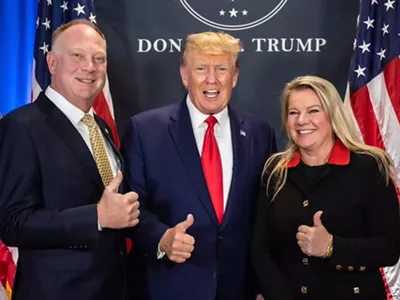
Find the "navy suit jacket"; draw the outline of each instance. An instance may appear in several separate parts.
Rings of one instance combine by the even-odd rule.
[[[123,260],[125,253],[123,234],[119,231],[105,229],[99,233],[97,225],[97,203],[101,198],[104,188],[94,160],[87,146],[79,133],[63,113],[42,93],[35,102],[13,111],[0,121],[0,238],[6,245],[19,247],[19,257],[13,293],[13,300],[67,300],[74,299],[91,300],[128,299],[124,277]],[[104,136],[113,144],[104,121],[96,118]],[[122,163],[118,150],[114,147],[115,152]]]
[[[127,167],[127,174],[131,189],[139,193],[139,199],[141,203],[141,215],[130,257],[130,268],[136,275],[129,284],[135,299],[170,300],[246,299],[247,295],[251,294],[252,280],[248,266],[248,254],[254,208],[254,202],[258,195],[262,169],[267,157],[277,149],[273,130],[254,116],[228,108],[232,133],[233,165],[233,174],[231,186],[222,224],[219,226],[207,188],[202,169],[200,156],[196,144],[186,101],[180,103],[142,113],[131,118],[123,143],[122,151]],[[194,214],[194,224],[186,232],[195,238],[195,249],[190,259],[181,265],[170,261],[167,256],[158,261],[156,257],[158,243],[165,231],[186,219],[188,213]]]

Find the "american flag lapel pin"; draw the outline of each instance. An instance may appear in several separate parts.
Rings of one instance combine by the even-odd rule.
[[[242,135],[242,136],[246,137],[246,132],[244,130],[240,130],[240,135]]]

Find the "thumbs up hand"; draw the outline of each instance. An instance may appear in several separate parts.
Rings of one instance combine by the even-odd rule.
[[[140,220],[138,218],[140,213],[139,207],[138,194],[134,192],[129,192],[125,194],[119,194],[118,191],[119,187],[123,180],[123,176],[120,170],[106,188],[104,189],[103,194],[97,206],[98,217],[98,221],[102,229],[103,228],[107,228],[118,229],[136,226]]]
[[[321,218],[323,211],[319,211],[314,214],[313,219],[314,226],[310,227],[311,226],[301,225],[298,229],[296,236],[297,242],[303,253],[309,256],[321,257],[325,255],[326,250],[329,246],[330,242],[330,235],[322,223]]]
[[[178,263],[182,263],[189,259],[194,249],[195,239],[190,235],[186,233],[187,229],[191,227],[194,222],[194,218],[192,214],[188,214],[186,220],[179,223],[174,227],[167,230],[162,237],[159,244],[161,252],[165,252],[169,259],[174,262]]]

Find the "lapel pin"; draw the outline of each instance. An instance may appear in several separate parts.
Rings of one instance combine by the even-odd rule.
[[[245,138],[246,136],[246,132],[242,130],[240,130],[240,135],[244,136]]]
[[[109,134],[109,132],[107,128],[104,128],[105,131],[108,136]]]

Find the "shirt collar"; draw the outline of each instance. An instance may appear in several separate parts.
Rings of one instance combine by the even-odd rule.
[[[328,164],[333,165],[337,165],[341,166],[348,165],[350,162],[350,150],[344,146],[342,142],[338,139],[337,138],[333,147],[328,160]],[[301,157],[300,153],[298,150],[295,155],[293,157],[288,163],[287,167],[290,168],[295,167],[300,163]]]
[[[46,89],[45,94],[56,107],[62,111],[71,122],[72,124],[77,125],[81,120],[85,114],[85,112],[84,112],[75,106],[71,103],[64,97],[50,86]],[[93,109],[91,108],[88,113],[92,115],[93,117]]]
[[[196,129],[200,128],[204,123],[204,122],[209,116],[208,114],[204,114],[197,109],[192,102],[188,94],[186,98],[186,102],[189,112],[189,113],[193,128]],[[226,106],[222,111],[218,113],[213,115],[217,120],[219,125],[224,128],[228,123],[229,126],[229,118],[228,109]]]

